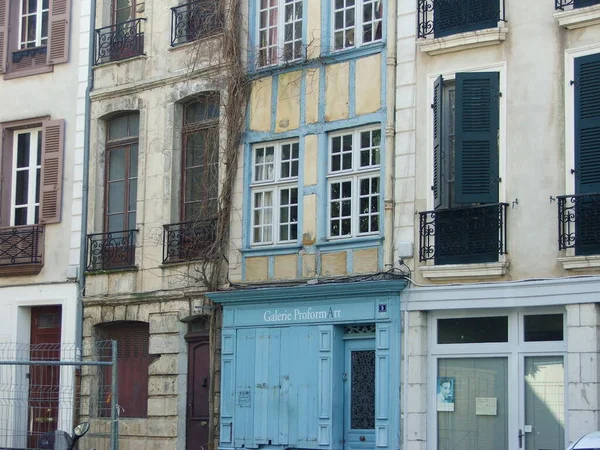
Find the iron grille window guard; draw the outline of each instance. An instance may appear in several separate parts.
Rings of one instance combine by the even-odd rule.
[[[193,41],[200,38],[207,37],[222,31],[224,26],[224,19],[217,2],[206,0],[200,0],[171,8],[172,13],[171,28],[171,46],[175,46]]]
[[[188,261],[198,259],[209,259],[213,257],[216,250],[214,244],[216,237],[216,233],[217,219],[209,219],[200,221],[176,223],[163,226],[163,263],[171,263]]]
[[[135,237],[138,230],[133,229],[116,232],[89,234],[87,237],[87,250],[88,256],[87,271],[93,271],[131,268],[135,267]]]
[[[573,9],[585,7],[600,4],[600,0],[555,0],[555,10],[563,10],[567,7],[572,7]]]
[[[600,193],[590,194],[566,195],[557,197],[558,209],[559,245],[559,250],[563,250],[571,248],[575,249],[575,255],[581,255],[600,254]]]
[[[0,266],[12,265],[35,264],[42,264],[42,253],[41,236],[44,230],[44,225],[35,225],[33,226],[23,226],[0,229]]]
[[[114,61],[118,61],[137,56],[144,55],[144,30],[143,24],[146,18],[137,19],[108,26],[96,30],[96,39],[94,64],[96,65]]]
[[[18,63],[25,57],[33,57],[39,54],[46,55],[47,53],[47,49],[47,46],[37,47],[14,51],[12,54],[12,63]]]
[[[418,0],[418,38],[426,38],[430,37],[437,38],[465,32],[497,27],[499,21],[504,21],[504,0]]]
[[[507,253],[506,211],[508,204],[503,203],[490,204],[448,209],[442,209],[420,212],[419,253],[420,261],[434,260],[436,264],[459,264],[492,262],[497,261],[499,256]]]

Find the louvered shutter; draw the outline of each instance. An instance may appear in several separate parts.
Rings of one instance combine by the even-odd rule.
[[[499,164],[498,157],[499,99],[499,75],[496,71],[487,73],[457,73],[456,78],[455,134],[455,202],[460,203],[498,203]]]
[[[433,180],[434,208],[438,208],[442,202],[443,191],[444,187],[442,181],[443,162],[442,153],[442,136],[443,132],[442,123],[443,108],[442,110],[443,86],[443,78],[439,75],[434,84],[433,107]]]
[[[9,0],[0,0],[0,73],[4,73],[6,70],[6,63],[8,51],[8,36],[9,14]]]
[[[59,222],[61,217],[62,179],[63,168],[64,134],[65,124],[64,120],[53,120],[44,122],[42,133],[42,161],[40,195],[40,223],[46,224]]]
[[[573,2],[573,6],[574,8],[578,8],[585,7],[597,4],[599,3],[599,0],[574,0]]]
[[[592,55],[575,59],[575,152],[576,194],[595,193],[600,193],[600,54]]]
[[[47,60],[48,64],[56,64],[68,62],[69,51],[70,7],[70,0],[51,0],[50,7]]]

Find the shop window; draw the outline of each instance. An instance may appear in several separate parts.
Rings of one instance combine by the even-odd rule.
[[[460,344],[483,343],[495,343],[508,342],[508,316],[498,316],[496,317],[480,317],[441,319],[437,320],[437,335],[438,344]]]
[[[524,316],[524,341],[527,342],[554,341],[563,341],[564,337],[564,325],[563,314],[546,314],[542,315],[528,315]]]

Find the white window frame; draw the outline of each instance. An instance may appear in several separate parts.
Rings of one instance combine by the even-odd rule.
[[[335,16],[337,11],[346,11],[352,7],[346,7],[346,5],[340,9],[335,9],[335,0],[327,0],[332,2],[331,29],[331,48],[333,52],[337,52],[344,51],[349,49],[362,47],[364,45],[368,45],[383,41],[384,11],[384,5],[382,0],[355,0],[354,9],[354,27],[349,27],[337,29],[336,26]],[[375,39],[365,42],[363,40],[363,25],[370,23],[375,24],[379,22],[380,24],[382,37],[379,39]],[[335,39],[336,31],[344,31],[345,35],[348,30],[354,29],[354,45],[343,46],[343,47],[336,49],[335,44]],[[362,13],[364,5],[370,3],[376,8],[378,3],[382,9],[381,17],[378,19],[374,19],[369,22],[364,22]],[[372,27],[371,33],[373,33],[373,29]]]
[[[499,176],[502,181],[507,179],[506,155],[507,149],[507,140],[506,125],[507,121],[506,112],[507,83],[506,78],[506,62],[474,67],[441,73],[444,82],[455,81],[456,73],[473,72],[499,72],[499,84],[500,92],[504,94],[499,97],[499,143],[498,147],[499,157]],[[427,141],[427,147],[426,183],[421,185],[421,189],[425,189],[425,195],[427,199],[427,210],[434,210],[434,194],[431,188],[434,183],[433,165],[434,167],[433,152],[433,109],[429,106],[433,104],[433,96],[435,81],[440,75],[440,73],[428,74],[428,89],[426,103],[428,112],[427,117],[427,131],[426,135]],[[507,202],[506,183],[499,183],[499,195],[498,199],[499,203]],[[500,255],[500,261],[502,261],[507,255]]]
[[[12,170],[11,176],[12,180],[11,185],[11,205],[10,220],[11,226],[15,226],[15,210],[19,207],[27,207],[27,216],[26,225],[36,225],[35,212],[40,203],[35,201],[39,188],[37,184],[37,174],[38,168],[41,172],[41,165],[42,161],[37,161],[38,147],[38,137],[42,132],[42,127],[22,130],[15,130],[13,133],[13,147]],[[17,168],[17,164],[18,156],[17,152],[18,146],[18,135],[30,134],[29,163],[26,168]],[[18,205],[16,203],[17,172],[28,172],[28,180],[27,203]]]
[[[297,217],[299,217],[300,202],[301,202],[298,178],[300,167],[300,151],[299,140],[295,139],[257,144],[253,146],[251,154],[251,179],[250,190],[251,200],[250,241],[252,246],[261,246],[277,244],[287,244],[296,243],[300,233],[299,222],[296,222],[297,228],[296,238],[287,239],[281,239],[280,232],[280,225],[283,225],[280,219],[280,194],[283,190],[290,189],[297,189],[298,197],[296,207],[298,212]],[[272,196],[272,210],[270,228],[271,226],[271,239],[254,242],[254,231],[256,227],[265,227],[270,225],[265,223],[257,224],[255,221],[255,194],[261,193],[264,194],[270,192]],[[273,169],[272,177],[256,181],[256,170],[255,157],[257,149],[265,149],[268,147],[274,147]],[[287,162],[297,162],[298,171],[298,175],[286,176],[282,175],[282,163]],[[286,145],[294,146],[294,144],[298,145],[298,158],[294,158],[292,153],[290,159],[282,160],[282,147]],[[290,220],[284,223],[288,225],[295,223]]]
[[[346,239],[356,237],[379,235],[382,227],[382,190],[381,161],[382,153],[381,149],[384,137],[382,127],[372,126],[358,128],[331,133],[328,136],[327,196],[327,238],[331,240]],[[351,230],[350,234],[331,236],[331,206],[332,202],[331,193],[331,184],[336,183],[348,182],[352,182],[351,193]],[[359,233],[360,221],[360,183],[362,179],[379,178],[378,207],[377,213],[378,219],[378,230]],[[352,165],[351,169],[332,171],[332,141],[335,137],[352,135]],[[360,134],[366,131],[380,131],[379,164],[360,167],[360,159],[361,150],[360,143]],[[373,192],[368,195],[373,197]],[[367,214],[370,216],[375,214]]]
[[[260,0],[258,0],[256,33],[257,41],[257,52],[256,63],[257,67],[268,67],[300,60],[304,57],[304,32],[303,28],[304,16],[304,7],[303,0],[276,0],[276,6],[268,6],[263,10],[260,5]],[[290,5],[294,10],[298,7],[302,8],[302,14],[300,19],[295,19],[295,15],[292,15],[292,20],[285,22],[285,13],[286,5]],[[292,25],[292,40],[285,40],[285,31],[286,25]],[[286,59],[285,50],[286,44],[292,44],[292,57]],[[274,27],[270,22],[270,13],[273,9],[277,9],[276,20]],[[261,15],[265,10],[267,14],[267,27],[261,27]],[[299,55],[294,57],[294,44],[300,40],[301,50]],[[267,45],[261,46],[261,31],[266,31],[267,35]],[[275,37],[275,42],[270,42],[270,30],[276,28]],[[301,31],[299,38],[295,33],[295,24],[299,22]],[[266,59],[261,64],[260,51],[266,51]],[[272,48],[276,53],[274,62],[271,58],[270,54]],[[268,4],[272,0],[266,0]]]
[[[43,0],[37,0],[37,7],[35,13],[24,13],[23,8],[23,1],[20,2],[19,21],[19,49],[23,50],[29,48],[28,44],[34,43],[34,47],[39,47],[47,45],[49,37],[48,35],[42,36],[43,13],[48,12],[48,22],[50,19],[50,11],[49,6],[50,0],[48,0],[48,9],[43,9]],[[27,16],[27,23],[34,16],[36,24],[36,34],[35,41],[22,40],[23,34],[23,19]],[[47,24],[47,33],[49,29],[49,23]],[[42,39],[47,41],[42,45]]]

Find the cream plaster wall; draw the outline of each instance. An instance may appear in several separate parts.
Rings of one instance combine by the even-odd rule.
[[[279,76],[277,101],[276,120],[275,132],[282,132],[299,128],[300,114],[300,87],[302,75],[302,71],[296,71],[283,74]]]
[[[345,62],[328,66],[325,69],[325,102],[325,121],[331,121],[348,118],[349,94],[349,63]]]
[[[356,61],[356,77],[355,88],[356,114],[361,115],[371,113],[377,111],[381,106],[381,96],[374,93],[381,90],[381,54],[378,54],[364,58],[361,58]]]
[[[509,30],[507,40],[501,44],[431,56],[414,48],[416,13],[414,2],[403,1],[399,3],[396,132],[396,213],[395,232],[396,242],[415,242],[415,257],[409,258],[397,251],[413,269],[418,265],[418,216],[414,212],[432,209],[431,178],[431,124],[432,80],[440,74],[448,77],[459,71],[492,70],[504,67],[501,77],[501,167],[500,200],[510,203],[507,213],[509,268],[505,280],[569,275],[558,263],[559,252],[557,242],[557,204],[549,198],[570,193],[565,185],[565,172],[570,168],[565,165],[564,91],[566,82],[564,76],[565,50],[596,43],[600,38],[600,26],[592,26],[579,30],[562,30],[554,18],[554,3],[543,0],[530,1],[506,0],[506,17]],[[416,270],[416,280],[427,283]]]

